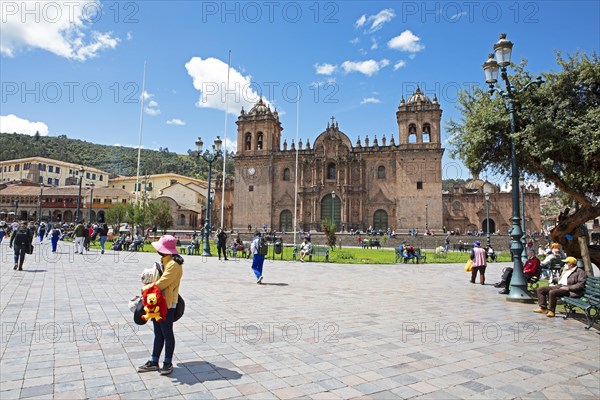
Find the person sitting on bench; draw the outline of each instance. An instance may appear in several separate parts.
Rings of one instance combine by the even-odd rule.
[[[300,261],[303,262],[306,255],[310,254],[312,250],[312,246],[310,242],[305,238],[300,248]]]
[[[535,252],[532,250],[527,250],[528,259],[523,267],[523,271],[526,281],[528,281],[533,277],[539,275],[541,271],[541,267],[540,260],[535,256]],[[502,294],[509,294],[510,292],[509,288],[512,277],[513,271],[513,267],[508,267],[504,269],[501,281],[493,285],[498,288],[503,287],[505,288],[498,293]]]
[[[587,276],[584,270],[577,267],[577,260],[573,257],[568,257],[563,260],[565,267],[559,279],[554,278],[553,282],[557,285],[541,287],[537,288],[537,293],[539,308],[532,311],[536,313],[545,313],[547,317],[554,317],[557,300],[565,296],[576,298],[583,296],[585,289],[585,285]]]

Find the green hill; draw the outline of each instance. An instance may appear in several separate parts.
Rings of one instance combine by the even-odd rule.
[[[136,175],[138,150],[134,148],[116,146],[100,145],[77,139],[69,139],[65,135],[55,136],[47,136],[0,133],[0,161],[37,156],[49,158],[72,163],[87,165],[106,171],[113,175],[120,175],[131,176]],[[172,173],[205,179],[208,171],[208,164],[201,158],[198,164],[195,156],[177,154],[165,148],[158,151],[142,149],[141,153],[140,174],[144,175],[149,174]],[[233,174],[233,160],[228,153],[227,174]],[[213,167],[222,165],[222,159],[214,162]]]

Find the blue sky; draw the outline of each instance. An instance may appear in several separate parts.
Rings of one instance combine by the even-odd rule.
[[[296,137],[296,87],[301,87],[299,137],[312,143],[333,115],[350,139],[398,136],[395,112],[402,96],[409,97],[418,84],[429,97],[436,94],[444,111],[442,121],[459,117],[455,107],[457,90],[485,84],[481,66],[502,31],[514,44],[513,60],[527,58],[533,72],[556,70],[555,49],[567,54],[579,50],[589,53],[600,48],[600,6],[598,1],[448,2],[395,1],[381,2],[346,1],[300,2],[99,1],[91,0],[25,2],[1,0],[1,131],[61,135],[103,144],[138,146],[143,65],[147,62],[142,145],[146,148],[166,148],[184,154],[199,135],[209,144],[217,135],[224,136],[225,100],[219,88],[225,88],[228,54],[231,50],[230,89],[237,94],[230,96],[227,138],[236,140],[236,119],[241,105],[247,109],[260,93],[279,111],[288,144]],[[445,155],[443,178],[469,178],[467,171]],[[441,135],[446,147],[447,134],[444,130]]]

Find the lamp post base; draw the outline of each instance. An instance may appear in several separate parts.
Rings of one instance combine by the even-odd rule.
[[[506,302],[515,302],[524,303],[528,304],[535,303],[535,299],[531,297],[527,290],[520,287],[511,286],[510,290],[510,294],[506,298]]]

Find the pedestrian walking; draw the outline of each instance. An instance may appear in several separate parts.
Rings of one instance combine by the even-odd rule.
[[[476,276],[478,271],[480,276],[480,284],[483,285],[485,284],[485,274],[486,266],[487,254],[486,250],[480,247],[480,242],[476,240],[473,244],[473,248],[470,255],[472,262],[471,278],[470,282],[475,283]]]
[[[250,249],[253,255],[252,269],[255,275],[257,280],[257,284],[262,284],[263,276],[263,266],[266,253],[267,255],[268,248],[267,244],[261,233],[257,231],[253,240],[251,244]]]
[[[62,233],[60,228],[58,224],[57,224],[51,229],[50,233],[52,252],[54,254],[57,250],[57,245],[59,241],[62,237]]]
[[[3,239],[6,235],[7,233],[6,226],[6,222],[4,221],[0,221],[0,244],[1,244]]]
[[[100,239],[100,242],[101,254],[104,254],[105,248],[105,244],[107,240],[108,234],[108,225],[104,222],[98,229],[98,235]]]
[[[228,260],[226,252],[226,248],[227,234],[221,229],[219,229],[217,235],[217,245],[218,257],[220,261],[221,259],[221,253],[223,253],[224,260]]]
[[[83,254],[84,247],[85,233],[86,229],[83,224],[83,220],[81,220],[77,225],[74,230],[73,234],[74,236],[74,254]]]
[[[183,274],[182,265],[184,261],[177,251],[177,238],[170,235],[164,235],[156,242],[152,242],[152,246],[156,249],[161,258],[161,264],[164,271],[161,276],[156,282],[144,286],[142,292],[149,290],[154,284],[160,290],[165,298],[168,309],[166,318],[158,322],[153,319],[154,337],[153,348],[151,358],[146,363],[138,368],[138,372],[142,372],[159,371],[161,375],[167,375],[171,373],[173,369],[172,359],[175,347],[175,338],[173,328],[175,317],[175,312],[179,296],[179,290],[181,279]],[[162,368],[159,368],[159,359],[164,347],[165,355]]]
[[[40,244],[42,243],[44,238],[46,234],[46,230],[47,228],[45,223],[43,222],[42,222],[39,227],[37,231],[37,236],[38,234]]]
[[[10,240],[9,247],[14,249],[14,268],[12,269],[22,271],[26,253],[29,253],[32,245],[34,235],[32,230],[28,228],[28,225],[26,221],[22,221],[20,227],[15,231],[13,233]]]

